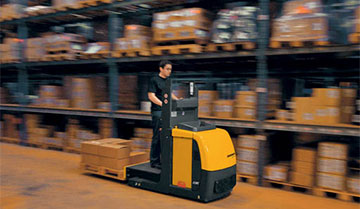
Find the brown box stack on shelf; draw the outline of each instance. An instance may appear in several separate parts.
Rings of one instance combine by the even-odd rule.
[[[112,119],[106,118],[99,118],[99,132],[100,138],[110,138],[112,135],[113,123]]]
[[[36,102],[36,105],[48,107],[69,107],[69,101],[62,99],[63,97],[63,90],[61,86],[47,85],[41,85],[39,89],[39,98]]]
[[[20,139],[20,135],[19,133],[18,126],[21,122],[21,119],[17,118],[13,115],[8,114],[4,114],[3,119],[4,117],[4,129],[3,136],[15,139]]]
[[[283,12],[283,16],[274,20],[272,31],[271,41],[307,41],[318,40],[327,41],[329,36],[328,31],[328,18],[326,14],[322,13],[322,4],[320,0],[299,0],[295,1],[289,1],[284,3]]]
[[[233,116],[234,102],[236,101],[232,100],[218,100],[214,102],[214,115],[215,117],[226,118],[232,118]]]
[[[252,91],[238,91],[236,94],[235,108],[234,109],[236,118],[245,119],[256,119],[256,111],[257,97],[256,92]]]
[[[4,40],[4,44],[2,44],[2,52],[3,54],[2,61],[7,62],[20,61],[21,57],[21,46],[23,42],[23,40],[22,39],[12,38],[5,38]]]
[[[119,76],[119,100],[120,108],[123,109],[130,110],[134,110],[138,109],[138,77],[135,75],[121,75],[123,76]]]
[[[93,109],[97,107],[98,103],[105,102],[107,99],[107,90],[106,81],[105,77],[96,77],[92,78],[72,78],[69,84],[69,79],[65,79],[65,90],[67,90],[71,87],[72,91],[71,100],[71,106],[77,108],[89,109]],[[70,95],[65,95],[68,96]]]
[[[277,111],[276,109],[276,120],[283,121],[288,121],[290,117],[289,116],[289,111],[287,110],[278,109]]]
[[[29,61],[40,61],[44,58],[45,54],[44,43],[43,38],[37,37],[39,38],[30,38],[26,40],[27,44],[26,42],[25,56],[28,62]]]
[[[344,144],[329,142],[319,142],[318,152],[317,173],[317,186],[323,188],[336,190],[341,191],[345,190],[345,184],[347,169],[347,161],[348,145]]]
[[[302,186],[312,187],[314,184],[315,176],[314,178],[315,173],[316,161],[316,150],[308,148],[294,148],[293,151],[290,178],[291,183]]]
[[[288,180],[288,174],[289,168],[290,166],[288,162],[283,162],[285,163],[279,162],[281,163],[273,164],[265,166],[264,171],[264,178],[269,180],[283,182],[287,182]]]
[[[66,125],[66,130],[65,128],[67,138],[65,140],[64,145],[67,147],[76,147],[76,144],[78,144],[77,134],[77,130],[81,127],[79,125],[79,121],[75,119],[69,119],[67,124]]]
[[[155,13],[153,17],[152,30],[153,28],[153,41],[157,43],[162,42],[174,41],[199,40],[206,42],[209,40],[209,33],[211,25],[212,14],[208,11],[204,9],[200,8],[189,8],[187,9],[183,9],[172,11],[167,12]]]
[[[150,43],[152,35],[151,32],[151,28],[146,26],[138,25],[125,25],[124,36],[123,38],[118,38],[116,41],[115,47],[114,51],[122,53],[123,52],[130,52],[128,53],[141,51],[144,52],[149,52],[150,48]],[[131,55],[135,57],[136,54]]]
[[[6,104],[10,103],[10,101],[9,94],[7,89],[3,87],[0,87],[0,103],[2,104]]]
[[[352,122],[352,118],[356,111],[356,99],[357,95],[356,93],[356,89],[344,88],[343,87],[340,91],[341,104],[340,105],[340,122],[342,123],[351,124]]]
[[[150,152],[151,144],[153,133],[152,134],[152,129],[148,128],[135,128],[134,133],[134,137],[130,139],[132,140],[131,149],[132,151],[141,152],[146,152],[148,155]]]
[[[81,0],[52,0],[52,7],[56,9],[69,8],[78,8],[78,2]]]
[[[39,134],[42,132],[38,130],[41,120],[41,115],[35,114],[26,114],[24,115],[25,119],[25,124],[28,138],[27,139],[28,142],[31,143],[42,143],[42,140],[40,140]]]
[[[146,161],[146,153],[142,152],[131,152],[130,147],[130,141],[121,139],[111,138],[99,140],[94,141],[82,142],[81,145],[82,159],[82,163],[103,167],[116,170],[123,170],[124,166],[131,164],[135,164],[140,163]]]
[[[62,34],[44,34],[43,38],[44,42],[45,51],[46,51],[48,57],[50,57],[61,54],[67,56],[67,59],[75,59],[85,50],[86,40],[84,36],[76,34],[64,33]]]
[[[0,19],[5,20],[15,19],[23,17],[24,13],[25,6],[20,4],[6,4],[2,6]]]
[[[258,135],[239,135],[237,139],[236,145],[237,161],[237,173],[242,175],[257,176],[258,174],[258,158],[259,140],[264,140],[264,136]],[[265,149],[265,156],[270,153],[268,153]]]
[[[360,178],[359,173],[358,175],[354,175],[347,177],[347,191],[354,194],[360,194]]]
[[[198,114],[200,117],[203,116],[211,116],[214,111],[213,112],[214,107],[214,103],[217,99],[218,97],[218,93],[217,91],[203,90],[199,90],[198,93],[199,104],[198,109]]]
[[[315,119],[314,120],[315,117],[314,106],[310,104],[313,104],[314,100],[312,97],[294,97],[292,98],[293,106],[294,107],[292,107],[294,115],[293,120],[299,123],[314,123]]]

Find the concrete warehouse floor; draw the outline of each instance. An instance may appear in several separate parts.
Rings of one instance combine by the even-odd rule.
[[[80,155],[48,150],[39,149],[4,143],[0,143],[0,178],[1,182],[0,197],[0,208],[5,209],[42,209],[49,208],[53,209],[57,208],[64,209],[82,208],[95,209],[102,208],[106,209],[149,208],[157,209],[164,208],[179,208],[183,209],[200,208],[211,208],[272,209],[318,209],[322,208],[331,209],[345,209],[360,208],[360,204],[331,199],[312,196],[294,192],[289,192],[271,188],[258,187],[243,183],[238,183],[230,196],[224,199],[210,203],[204,204],[189,200],[130,187],[123,183],[105,178],[81,174],[78,168],[79,167]]]

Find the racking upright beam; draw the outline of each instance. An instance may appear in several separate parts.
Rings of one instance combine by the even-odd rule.
[[[256,130],[258,134],[264,134],[264,122],[266,114],[267,92],[267,76],[268,72],[267,67],[267,60],[266,53],[268,42],[269,37],[268,33],[269,19],[269,0],[259,0],[259,4],[260,10],[258,16],[259,33],[258,37],[257,42],[258,47],[256,52],[257,66],[257,86],[256,90],[257,94],[257,128]],[[258,185],[262,186],[262,177],[265,159],[264,160],[265,141],[260,139],[259,143],[258,158]]]
[[[118,137],[117,121],[115,117],[114,116],[115,112],[118,108],[118,103],[119,81],[119,75],[117,65],[114,59],[113,58],[109,58],[107,59],[108,69],[109,87],[109,91],[111,107],[111,113],[113,122],[113,126],[112,135],[114,138]],[[118,36],[119,29],[122,25],[122,21],[115,12],[110,12],[108,19],[109,40],[110,44],[110,51],[113,51],[114,47],[115,47],[116,39]]]

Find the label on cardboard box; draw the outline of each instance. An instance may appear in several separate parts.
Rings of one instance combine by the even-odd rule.
[[[330,173],[338,175],[344,175],[346,174],[346,170],[347,162],[344,160],[331,159],[323,158],[318,158],[318,164],[317,169],[319,172],[326,173]]]
[[[242,148],[238,148],[237,150],[236,148],[237,158],[237,159],[241,161],[256,162],[258,161],[258,152],[257,150]]]
[[[348,146],[345,144],[329,142],[320,142],[318,148],[319,156],[322,157],[336,159],[344,160],[347,159],[347,154]]]
[[[258,170],[257,163],[246,162],[242,161],[237,161],[237,171],[238,173],[246,175],[255,176],[258,174]]]
[[[343,176],[334,175],[325,173],[317,173],[317,184],[319,187],[331,189],[342,191],[345,189],[345,177]]]

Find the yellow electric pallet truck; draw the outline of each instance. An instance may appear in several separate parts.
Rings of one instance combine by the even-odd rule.
[[[213,125],[202,122],[198,119],[198,91],[193,82],[186,82],[188,95],[185,99],[177,100],[171,99],[172,83],[181,81],[167,78],[162,111],[161,152],[161,169],[151,168],[149,162],[131,166],[125,167],[125,176],[128,181],[128,185],[167,194],[208,202],[228,196],[236,184],[236,155],[232,141],[227,131],[217,128]]]

